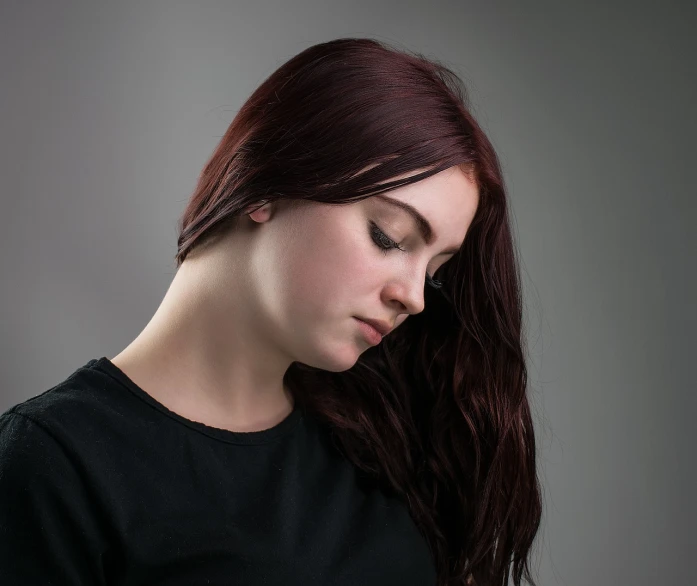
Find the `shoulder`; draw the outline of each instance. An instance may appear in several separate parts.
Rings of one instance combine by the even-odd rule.
[[[67,413],[71,413],[81,405],[87,405],[94,402],[95,396],[95,391],[100,385],[99,379],[89,367],[94,361],[90,361],[84,366],[79,367],[61,381],[31,397],[10,407],[0,416],[3,418],[17,416],[40,422],[49,423],[51,419],[61,418]]]
[[[123,391],[116,382],[100,370],[91,368],[98,360],[91,360],[86,364],[78,368],[67,377],[50,388],[11,407],[0,415],[0,450],[5,457],[20,450],[41,449],[50,440],[67,452],[82,448],[119,427],[126,418],[123,413],[128,406],[129,393]]]
[[[28,471],[41,469],[48,471],[45,467],[50,461],[51,457],[55,457],[56,452],[62,452],[61,448],[55,441],[51,433],[39,423],[16,411],[13,408],[0,415],[0,480],[16,479],[24,476]]]

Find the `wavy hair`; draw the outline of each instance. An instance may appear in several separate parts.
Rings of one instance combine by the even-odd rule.
[[[250,206],[283,199],[339,204],[354,202],[420,180],[456,165],[477,182],[479,197],[477,210],[460,251],[437,271],[445,283],[440,290],[425,286],[425,308],[360,356],[351,369],[333,373],[294,361],[284,375],[284,382],[301,405],[329,430],[335,446],[367,477],[404,502],[431,551],[440,586],[462,585],[495,586],[508,584],[509,571],[516,586],[524,579],[534,585],[528,559],[541,519],[541,493],[536,471],[536,443],[526,390],[527,372],[522,344],[522,300],[503,177],[495,150],[470,112],[468,93],[455,73],[435,60],[367,38],[341,38],[309,47],[277,68],[243,104],[201,173],[180,221],[176,262],[179,267],[190,251],[219,233],[234,228],[234,220]],[[389,180],[412,172],[408,178]]]

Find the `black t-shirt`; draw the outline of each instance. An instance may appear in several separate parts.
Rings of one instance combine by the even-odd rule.
[[[169,410],[139,387],[106,357],[91,360],[53,388],[14,406],[0,416],[0,583],[4,586],[57,585],[226,585],[434,586],[437,577],[427,545],[402,502],[360,477],[359,472],[333,445],[328,431],[299,406],[285,419],[270,429],[253,432],[232,432],[189,420]]]

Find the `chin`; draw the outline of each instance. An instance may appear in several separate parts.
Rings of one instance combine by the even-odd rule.
[[[367,347],[363,349],[354,343],[340,345],[333,347],[325,342],[322,346],[322,351],[318,354],[314,356],[312,362],[305,362],[313,367],[330,372],[343,372],[353,367],[356,363],[360,355]]]

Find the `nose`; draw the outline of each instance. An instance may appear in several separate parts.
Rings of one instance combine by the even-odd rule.
[[[421,282],[412,275],[406,274],[401,278],[395,281],[386,288],[385,293],[391,306],[397,305],[397,309],[400,313],[415,314],[422,312],[425,306],[424,294],[425,282],[425,271]]]

